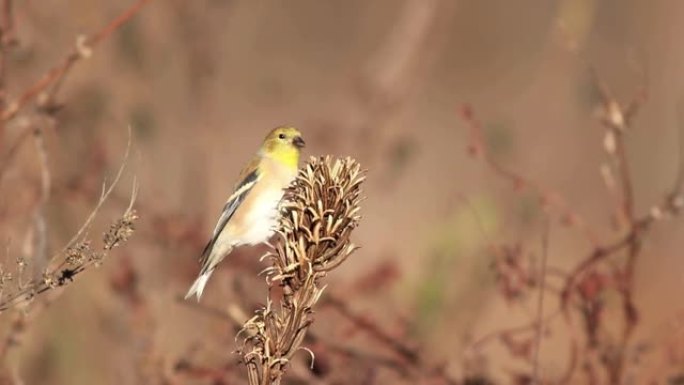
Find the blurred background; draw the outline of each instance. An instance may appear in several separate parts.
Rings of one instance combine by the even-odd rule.
[[[594,248],[576,227],[564,225],[554,211],[545,210],[532,189],[517,189],[485,162],[468,154],[472,125],[459,114],[464,103],[472,107],[492,160],[563,196],[565,204],[595,230],[600,244],[610,243],[625,233],[614,219],[619,202],[601,170],[611,164],[605,129],[597,115],[602,103],[596,78],[608,85],[615,100],[625,105],[645,90],[645,97],[624,136],[634,191],[635,215],[647,214],[671,188],[677,176],[684,82],[684,3],[674,0],[526,0],[522,1],[486,0],[320,1],[168,0],[150,2],[73,66],[54,94],[55,110],[47,112],[28,105],[4,125],[0,141],[5,162],[0,187],[0,229],[8,268],[23,251],[40,192],[41,170],[32,141],[19,141],[28,129],[43,130],[50,174],[50,198],[44,208],[49,256],[58,251],[72,237],[97,201],[103,181],[110,181],[121,163],[131,126],[132,151],[124,177],[89,231],[95,241],[127,205],[134,176],[139,184],[136,231],[126,245],[115,250],[99,268],[84,272],[27,325],[3,360],[7,377],[18,384],[221,384],[246,383],[243,367],[236,366],[234,325],[211,310],[251,312],[266,299],[266,287],[256,275],[264,248],[242,248],[214,276],[199,307],[179,301],[198,272],[197,258],[240,171],[269,129],[285,123],[301,128],[307,143],[305,155],[352,156],[368,170],[361,224],[353,239],[362,248],[328,278],[327,294],[344,300],[345,307],[420,353],[424,373],[407,379],[390,367],[383,368],[364,355],[394,356],[394,352],[340,315],[340,306],[323,303],[312,329],[326,341],[309,344],[322,361],[309,373],[303,352],[285,383],[450,383],[529,383],[530,358],[511,353],[511,343],[490,340],[473,354],[473,345],[492,332],[528,324],[535,316],[537,288],[511,302],[502,294],[493,245],[518,245],[537,262],[544,253],[549,267],[568,272]],[[684,290],[682,221],[677,219],[658,222],[643,243],[635,274],[634,299],[640,315],[629,344],[626,374],[617,383],[675,383],[684,364],[683,310],[679,294]],[[4,53],[5,97],[12,101],[75,48],[78,36],[97,31],[131,6],[133,1],[79,0],[26,0],[13,4],[15,44]],[[569,347],[583,328],[579,317],[568,323],[558,316],[545,332],[535,366],[547,383],[559,383],[574,361],[578,369],[566,383],[588,383],[589,373]],[[607,292],[600,305],[620,313],[620,297]],[[12,336],[12,311],[0,315],[4,333]],[[552,290],[544,304],[545,315],[559,306]],[[328,344],[343,345],[347,355],[328,354]],[[35,274],[41,263],[28,261]]]

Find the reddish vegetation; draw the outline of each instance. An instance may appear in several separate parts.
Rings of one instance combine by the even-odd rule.
[[[680,257],[684,134],[677,135],[678,147],[669,155],[651,143],[666,143],[668,107],[676,85],[649,84],[647,74],[669,68],[658,60],[676,57],[662,36],[679,36],[678,3],[648,7],[634,0],[615,6],[586,1],[574,8],[538,9],[522,27],[516,10],[526,7],[489,1],[449,3],[430,0],[290,4],[267,7],[250,2],[133,0],[129,3],[75,0],[73,10],[47,2],[0,0],[0,233],[5,256],[0,264],[0,384],[248,384],[270,384],[679,384],[684,377],[684,314],[678,302],[683,280],[660,276],[684,267]],[[307,265],[308,255],[287,254],[284,248],[260,261],[268,247],[240,248],[221,266],[201,303],[180,299],[197,272],[196,258],[237,171],[267,128],[284,122],[303,126],[310,154],[352,155],[368,172],[360,209],[341,238],[326,245],[332,250],[350,240],[362,247],[339,268],[349,253],[327,253],[327,263]],[[615,36],[634,27],[645,35],[631,40],[653,45],[659,67],[640,76],[616,76],[628,60],[594,58],[591,49],[608,50]],[[579,109],[573,99],[583,76],[591,91]],[[299,206],[296,217],[311,225],[316,214]],[[579,12],[596,25],[584,31],[572,12]],[[668,176],[666,191],[644,175]],[[317,293],[326,284],[319,300],[297,291],[307,286]],[[633,97],[624,98],[626,84],[640,83]],[[570,131],[580,122],[600,131]],[[270,349],[285,334],[288,349]],[[296,264],[307,277],[286,276]],[[599,62],[602,70],[587,70],[585,62]],[[73,30],[86,27],[93,32],[78,36]],[[636,14],[647,23],[627,23]],[[473,100],[456,108],[454,100]]]

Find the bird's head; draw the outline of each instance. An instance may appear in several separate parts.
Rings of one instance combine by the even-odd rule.
[[[264,141],[262,150],[265,155],[288,166],[296,168],[298,164],[301,149],[306,145],[299,130],[293,127],[284,127],[278,127],[269,132]]]

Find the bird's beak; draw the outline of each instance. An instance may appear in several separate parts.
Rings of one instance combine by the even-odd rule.
[[[300,148],[300,149],[305,147],[305,142],[301,136],[296,136],[293,140],[293,145],[298,148]]]

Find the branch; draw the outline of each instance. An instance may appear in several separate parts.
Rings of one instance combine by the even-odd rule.
[[[555,207],[560,213],[561,219],[561,223],[578,228],[589,242],[594,245],[598,244],[598,238],[597,234],[578,213],[572,210],[563,197],[558,193],[549,189],[534,181],[521,175],[515,171],[509,169],[498,163],[491,155],[487,148],[481,123],[474,115],[471,106],[463,105],[460,111],[460,115],[462,119],[468,126],[471,135],[468,149],[471,156],[476,159],[481,159],[489,169],[493,171],[496,175],[506,180],[510,181],[516,191],[520,191],[526,188],[530,190],[535,194],[542,209],[547,210],[548,206]]]
[[[89,36],[80,36],[77,38],[76,45],[71,52],[64,57],[61,62],[46,72],[40,79],[30,86],[16,99],[8,104],[0,116],[0,121],[5,122],[12,120],[26,105],[35,99],[51,86],[55,85],[52,91],[45,100],[44,107],[48,107],[54,96],[54,95],[62,81],[76,63],[91,56],[93,48],[106,39],[139,12],[141,8],[153,0],[139,0],[101,29],[97,31]]]
[[[537,385],[543,383],[540,378],[539,371],[539,363],[541,343],[543,332],[543,310],[545,289],[543,285],[540,285],[538,298],[536,319],[537,321],[537,328],[536,332],[534,353],[532,375],[533,382],[532,385]],[[549,225],[547,221],[542,239],[542,255],[540,272],[538,281],[541,283],[545,280],[547,264],[549,241]]]
[[[134,222],[138,217],[133,207],[137,194],[137,186],[135,182],[131,195],[129,205],[120,218],[112,223],[108,231],[104,233],[101,251],[93,250],[91,240],[85,239],[84,234],[95,218],[100,209],[107,200],[120,180],[126,165],[130,149],[130,132],[129,134],[129,142],[121,165],[111,185],[107,187],[103,185],[103,191],[95,207],[80,228],[69,242],[57,253],[50,258],[51,265],[45,269],[41,276],[32,279],[25,285],[20,284],[17,290],[7,296],[0,297],[0,312],[30,301],[36,296],[50,290],[66,286],[72,282],[76,276],[94,265],[99,265],[112,249],[127,241],[134,231]],[[17,280],[21,279],[19,270]]]

